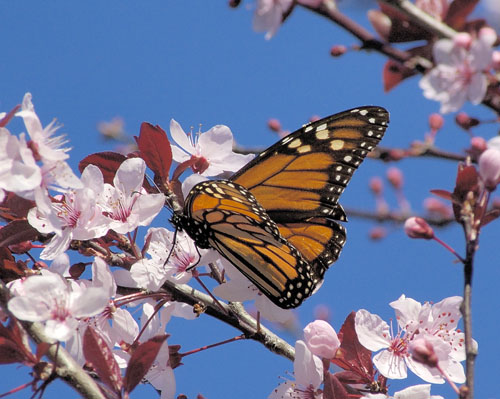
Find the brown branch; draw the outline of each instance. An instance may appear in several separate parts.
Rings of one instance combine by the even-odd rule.
[[[318,7],[302,6],[330,20],[344,29],[360,40],[362,44],[360,49],[367,50],[374,50],[402,64],[408,68],[422,74],[433,67],[433,61],[421,56],[416,57],[406,51],[400,50],[377,38],[362,26],[357,23],[340,12],[330,0],[326,0]],[[413,4],[407,0],[380,0],[383,2],[397,9],[401,12],[406,15],[417,25],[439,37],[451,38],[457,33],[452,28],[419,9]],[[497,90],[489,90],[482,104],[490,108],[498,114],[500,114],[500,95]]]
[[[174,300],[192,305],[201,304],[206,308],[205,313],[236,328],[244,334],[246,338],[254,340],[261,343],[272,352],[289,359],[293,361],[295,355],[294,348],[281,338],[260,324],[260,328],[258,328],[257,321],[250,315],[245,310],[242,304],[234,302],[227,304],[223,302],[216,303],[211,297],[187,285],[181,285],[166,281],[163,286],[173,297]]]
[[[382,214],[371,211],[357,209],[351,208],[344,208],[348,218],[360,218],[375,221],[381,223],[387,223],[404,224],[407,219],[414,216],[419,217],[423,219],[430,225],[437,227],[445,227],[456,221],[454,218],[434,218],[426,216],[421,216],[413,214],[405,214],[398,212],[390,212]]]

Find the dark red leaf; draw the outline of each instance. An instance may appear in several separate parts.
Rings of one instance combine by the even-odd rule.
[[[350,371],[358,374],[360,383],[368,384],[374,381],[375,371],[371,358],[371,352],[360,344],[356,334],[354,321],[355,319],[355,312],[352,312],[346,319],[338,335],[341,345],[335,357],[332,362],[347,371]]]
[[[25,331],[19,328],[16,322],[11,320],[7,326],[0,323],[0,363],[6,364],[9,363],[22,363],[29,366],[33,366],[37,361],[36,357],[31,353],[30,348],[25,345],[27,339]]]
[[[97,166],[101,171],[103,175],[105,183],[113,184],[113,179],[119,167],[127,158],[127,157],[121,154],[114,152],[101,152],[99,153],[91,154],[80,161],[78,167],[81,173],[89,164]]]
[[[449,192],[449,191],[438,189],[432,189],[434,190],[430,190],[430,192],[437,196],[447,200],[452,201],[452,193]]]
[[[414,75],[418,72],[414,70],[406,67],[402,64],[392,60],[388,60],[384,66],[383,71],[383,77],[384,91],[387,92],[391,90],[405,79]]]
[[[467,18],[477,5],[480,0],[454,0],[450,5],[446,16],[444,22],[456,30],[463,31]]]
[[[36,206],[36,202],[22,198],[11,192],[8,192],[6,196],[2,202],[0,206],[0,216],[6,220],[10,220],[23,219],[27,217],[28,211],[32,208]]]
[[[38,231],[29,224],[27,220],[14,220],[4,226],[0,230],[0,247],[3,247],[15,244],[18,244],[25,241],[30,241],[35,239],[39,235]]]
[[[324,376],[324,382],[323,399],[351,399],[346,389],[338,379],[336,376],[327,371]]]
[[[100,334],[90,326],[88,326],[84,334],[83,341],[83,351],[86,361],[90,362],[94,368],[97,374],[103,382],[105,384],[117,393],[120,393],[121,389],[123,386],[123,382],[119,367],[110,348]]]
[[[154,337],[138,346],[133,353],[129,362],[125,375],[124,381],[125,387],[125,391],[129,393],[138,385],[151,367],[161,347],[167,338],[168,334],[162,334]]]
[[[19,349],[19,345],[15,342],[6,338],[0,337],[0,364],[23,363],[27,360],[24,351]]]
[[[86,268],[87,263],[80,262],[72,265],[71,266],[69,270],[69,273],[72,278],[76,280],[82,275]]]
[[[142,158],[143,158],[147,165],[155,174],[155,178],[159,177],[161,182],[164,183],[168,182],[169,178],[170,169],[172,162],[172,153],[171,146],[166,134],[161,127],[144,122],[141,125],[139,137],[136,137],[136,141]]]
[[[48,351],[50,348],[51,344],[44,342],[42,342],[37,345],[36,358],[39,360],[48,353]]]
[[[486,226],[486,225],[494,220],[496,220],[500,215],[500,209],[493,209],[485,214],[481,222],[481,226]]]

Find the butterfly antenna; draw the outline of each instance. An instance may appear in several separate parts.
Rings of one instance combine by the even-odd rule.
[[[165,267],[169,261],[171,256],[175,249],[177,238],[178,229],[176,228],[174,232],[174,234],[171,248],[167,257],[165,261],[163,266]]]

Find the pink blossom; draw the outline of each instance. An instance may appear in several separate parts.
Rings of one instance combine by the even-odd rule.
[[[21,134],[19,138],[13,135],[5,128],[0,127],[0,189],[17,193],[31,192],[41,185],[42,181],[42,174],[41,169],[37,164],[31,151],[28,147],[23,134]]]
[[[323,381],[323,368],[322,361],[309,350],[306,344],[302,340],[297,340],[295,346],[295,350],[294,371],[295,381],[291,381],[287,380],[279,385],[268,397],[270,399],[293,399],[301,397],[315,399],[321,399],[323,396],[319,388]]]
[[[267,32],[265,36],[266,40],[268,40],[272,38],[279,28],[283,20],[283,16],[288,13],[293,5],[293,0],[258,0],[253,21],[253,27],[256,32]]]
[[[71,240],[87,240],[105,235],[109,228],[110,220],[102,214],[102,210],[97,204],[98,193],[102,192],[103,182],[102,174],[97,167],[90,165],[82,173],[82,180],[84,188],[70,191],[58,200],[33,208],[28,212],[28,222],[40,232],[45,234],[56,233],[42,252],[40,258],[49,260],[54,259],[67,249]]]
[[[441,102],[440,113],[446,113],[456,111],[468,100],[475,104],[479,104],[485,96],[487,87],[487,78],[484,72],[490,65],[492,58],[492,48],[489,35],[484,36],[472,41],[468,47],[459,35],[456,42],[448,39],[441,39],[434,44],[433,53],[436,66],[420,80],[420,86],[423,90],[424,97]]]
[[[325,321],[321,320],[316,320],[308,324],[304,329],[304,339],[310,351],[317,356],[323,358],[330,359],[334,358],[338,348],[340,347],[340,342],[335,331],[331,325]]]
[[[133,230],[139,226],[144,226],[149,225],[154,218],[161,210],[164,205],[164,198],[163,194],[148,194],[142,187],[144,179],[145,167],[145,162],[140,158],[132,158],[126,160],[122,163],[117,171],[113,181],[113,185],[105,184],[99,200],[99,204],[103,211],[110,221],[110,228],[119,233],[124,234]]]
[[[438,395],[430,395],[431,388],[431,384],[421,384],[417,385],[411,386],[395,393],[394,395],[394,399],[443,399],[443,397]]]
[[[412,299],[402,295],[398,300],[391,303],[396,312],[398,327],[398,333],[394,335],[388,324],[379,317],[363,309],[358,311],[355,318],[355,327],[360,343],[371,351],[380,351],[372,360],[381,374],[389,378],[402,379],[407,377],[407,367],[425,381],[433,383],[440,383],[444,382],[441,372],[445,373],[452,381],[460,383],[465,382],[465,375],[461,363],[465,358],[465,352],[463,344],[463,333],[456,330],[460,314],[459,308],[461,301],[461,297],[450,297],[434,305],[426,303],[423,305]],[[439,360],[439,369],[415,361],[410,354],[409,347],[413,341],[420,338],[424,338],[431,342]]]
[[[172,119],[170,125],[170,132],[173,139],[179,146],[172,145],[172,149],[173,159],[177,162],[181,163],[191,159],[195,161],[193,170],[205,176],[216,176],[226,172],[235,172],[249,162],[254,156],[250,154],[248,155],[237,154],[233,152],[233,136],[231,131],[227,126],[221,125],[214,126],[206,132],[197,134],[194,139],[192,135],[187,135],[176,121]]]
[[[100,289],[95,287],[73,286],[59,275],[45,270],[42,275],[29,277],[21,283],[23,294],[13,297],[8,304],[9,309],[18,319],[44,323],[45,334],[56,341],[65,341],[73,335],[77,328],[79,319],[94,316],[103,310],[108,303],[109,298],[107,294]]]
[[[482,180],[487,190],[493,191],[496,187],[500,180],[500,151],[495,148],[489,148],[482,153],[479,158],[479,173]]]
[[[18,112],[15,116],[22,117],[28,133],[35,147],[36,152],[44,162],[49,162],[62,161],[69,158],[67,152],[71,149],[61,147],[68,142],[63,136],[54,136],[54,134],[58,129],[54,120],[44,128],[43,127],[34,109],[32,102],[32,97],[31,93],[26,93],[23,99],[21,111]]]

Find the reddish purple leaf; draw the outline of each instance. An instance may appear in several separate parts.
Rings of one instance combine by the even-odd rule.
[[[412,76],[416,74],[416,71],[413,70],[406,67],[402,64],[392,60],[388,60],[385,64],[383,70],[383,77],[384,91],[387,92],[391,90],[400,83],[407,78]]]
[[[120,393],[121,389],[123,386],[123,381],[120,370],[111,350],[105,341],[96,330],[89,326],[88,326],[84,334],[83,341],[83,351],[86,361],[91,363],[100,379],[116,393]]]
[[[324,376],[324,382],[323,399],[352,399],[345,388],[336,376],[327,371]]]
[[[166,183],[169,179],[170,168],[172,163],[172,153],[171,146],[166,134],[161,127],[144,122],[141,125],[139,137],[136,137],[136,141],[142,158],[143,158],[147,165],[155,174],[155,180],[159,178],[161,183]]]
[[[35,239],[39,235],[38,231],[29,224],[27,220],[14,220],[4,226],[0,230],[0,247],[3,247],[15,244],[18,244],[25,241],[30,241]]]
[[[154,337],[138,346],[133,353],[130,359],[124,378],[125,391],[129,393],[138,385],[151,367],[161,347],[167,338],[169,334],[162,334]]]
[[[15,342],[11,340],[7,339],[3,337],[0,337],[0,364],[23,363],[27,360],[24,351],[20,350],[19,345]]]
[[[462,31],[466,23],[466,20],[469,15],[474,9],[479,2],[479,0],[454,0],[450,5],[446,16],[444,22],[456,30]]]
[[[78,167],[81,173],[89,164],[97,166],[101,171],[103,175],[105,183],[113,184],[113,180],[116,173],[119,167],[127,158],[127,157],[121,154],[114,152],[102,152],[98,153],[92,154],[80,161]]]
[[[11,192],[8,192],[5,198],[2,202],[0,208],[0,217],[8,221],[12,220],[23,219],[27,217],[28,211],[32,208],[36,206],[36,202],[22,198]]]
[[[438,189],[432,189],[434,190],[430,190],[430,192],[437,196],[447,200],[452,201],[452,193],[449,192],[449,191]]]
[[[481,226],[486,226],[486,225],[494,220],[496,220],[500,215],[500,209],[493,209],[485,214],[481,222]]]
[[[345,321],[338,335],[341,345],[336,356],[332,361],[333,362],[345,370],[359,374],[358,383],[370,384],[374,380],[375,370],[371,358],[371,352],[360,344],[356,334],[354,321],[355,317],[355,312],[351,312]]]

